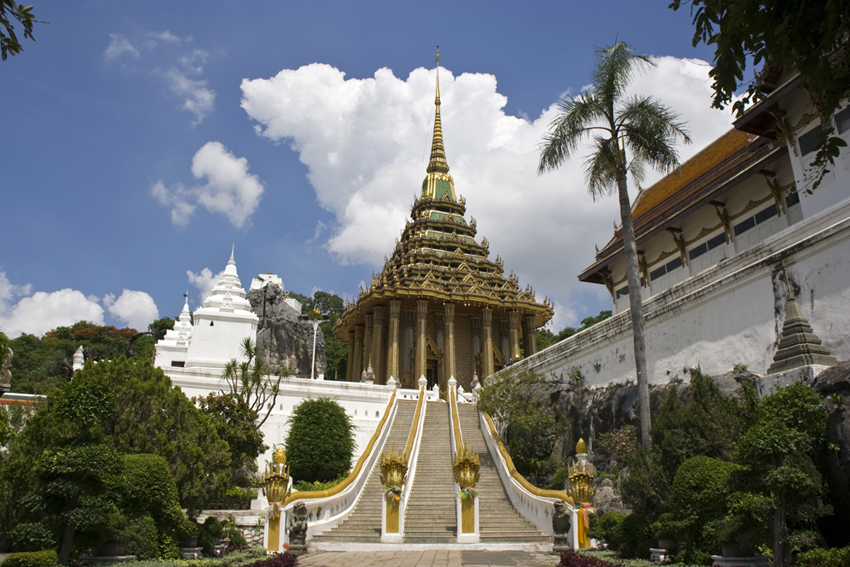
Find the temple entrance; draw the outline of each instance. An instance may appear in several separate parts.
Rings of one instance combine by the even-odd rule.
[[[436,384],[438,384],[438,377],[437,360],[429,360],[426,372],[427,385],[426,387],[429,391]]]

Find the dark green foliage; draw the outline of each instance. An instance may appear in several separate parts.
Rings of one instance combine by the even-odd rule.
[[[577,328],[571,327],[566,327],[556,334],[544,328],[536,330],[536,342],[538,351],[542,350],[592,326],[612,316],[612,310],[602,310],[597,316],[589,316],[581,321],[581,326]]]
[[[612,461],[612,473],[616,473],[622,468],[626,466],[629,458],[637,449],[638,445],[636,428],[632,425],[626,425],[618,429],[609,433],[600,434],[596,446],[598,452],[610,456]]]
[[[702,455],[723,460],[730,460],[734,443],[745,427],[744,415],[736,400],[722,395],[711,377],[703,374],[698,367],[691,370],[690,399],[684,404],[679,400],[676,386],[672,387],[666,399],[653,417],[652,435],[654,448],[658,453],[666,478],[671,482],[680,464],[692,456]]]
[[[845,547],[831,549],[817,548],[798,554],[794,563],[797,567],[847,567],[850,563],[850,547]]]
[[[663,469],[657,452],[647,452],[642,446],[628,458],[629,474],[621,480],[621,492],[624,502],[638,514],[654,517],[665,509],[669,496],[671,488]]]
[[[53,567],[58,565],[58,559],[56,551],[52,550],[42,550],[44,551],[13,553],[2,562],[5,567]]]
[[[341,483],[348,475],[342,475],[334,479],[326,482],[317,481],[313,482],[305,481],[297,481],[293,482],[293,489],[300,491],[319,491],[326,490]]]
[[[228,554],[221,559],[218,563],[218,567],[242,567],[258,560],[266,558],[268,555],[267,551],[261,547],[253,547],[242,550],[238,550]]]
[[[197,398],[194,401],[207,416],[221,439],[228,443],[230,454],[231,484],[238,486],[248,486],[252,474],[257,471],[256,459],[268,448],[263,442],[263,435],[257,428],[258,413],[254,410],[241,398],[233,394],[218,394],[212,393],[205,397]]]
[[[216,544],[223,538],[224,528],[223,523],[213,516],[208,516],[205,520],[203,524],[199,526],[198,541],[198,545],[203,548],[204,553],[208,555],[212,555]]]
[[[128,523],[125,534],[126,538],[126,553],[129,555],[134,555],[140,560],[157,559],[160,555],[159,544],[158,546],[159,536],[156,523],[152,517],[145,515],[132,520]]]
[[[131,328],[118,329],[112,326],[100,326],[82,321],[68,327],[58,327],[46,333],[40,338],[33,335],[24,334],[10,341],[14,354],[11,365],[12,381],[12,388],[14,392],[47,394],[67,383],[73,373],[72,361],[75,351],[82,345],[87,360],[105,360],[128,354],[128,345],[138,332]],[[132,347],[132,359],[141,361],[151,360],[155,341],[151,336],[137,338]]]
[[[537,478],[542,477],[554,471],[558,464],[551,458],[552,449],[562,426],[556,421],[554,405],[547,392],[548,386],[545,378],[532,372],[517,373],[510,372],[489,383],[480,391],[477,404],[479,410],[488,413],[494,420],[500,436],[520,474]]]
[[[58,544],[56,534],[49,528],[43,524],[22,522],[16,525],[8,534],[8,538],[14,546],[23,549],[46,550],[55,550]]]
[[[354,427],[344,409],[335,401],[328,398],[306,399],[295,407],[288,421],[289,429],[285,447],[290,473],[293,479],[312,481],[328,481],[345,473],[350,469],[354,446]]]
[[[32,6],[26,6],[17,3],[13,0],[1,0],[0,5],[0,56],[4,62],[9,54],[13,56],[19,54],[23,48],[15,32],[16,22],[22,26],[23,36],[34,41],[33,30],[34,25],[37,21],[32,11]]]
[[[753,518],[766,520],[764,524],[773,526],[771,538],[775,558],[787,557],[790,552],[787,530],[788,525],[805,525],[828,513],[830,509],[823,501],[823,481],[813,459],[822,446],[828,414],[823,410],[821,396],[804,384],[795,383],[763,399],[756,409],[754,423],[738,440],[735,447],[734,459],[744,467],[732,475],[733,486],[745,493],[733,507],[734,517],[729,521],[743,523]]]
[[[674,539],[678,541],[678,560],[688,563],[706,561],[712,553],[719,551],[715,524],[728,513],[729,507],[727,500],[730,474],[742,467],[735,464],[703,456],[687,459],[677,470],[673,483],[668,513],[664,514],[653,526],[658,539]]]
[[[161,340],[169,330],[172,330],[176,321],[169,317],[164,317],[159,319],[158,319],[149,324],[148,329],[155,341]]]
[[[648,559],[650,554],[649,549],[655,546],[657,542],[652,531],[650,518],[639,514],[630,514],[624,518],[620,526],[622,541],[619,549],[623,557],[630,558]]]
[[[127,516],[132,518],[126,531],[132,536],[127,542],[137,542],[133,545],[141,550],[137,555],[144,553],[146,558],[158,558],[161,551],[176,554],[175,544],[181,526],[185,518],[181,509],[176,486],[164,458],[149,453],[123,456],[123,465],[120,507]],[[144,541],[139,540],[142,529],[146,535]]]
[[[750,61],[755,67],[763,63],[767,71],[799,72],[802,78],[802,86],[811,97],[824,130],[814,165],[819,171],[811,188],[815,188],[847,142],[836,136],[830,118],[847,94],[850,83],[850,50],[847,45],[850,34],[850,4],[844,0],[821,0],[817,2],[766,0],[695,0],[689,3],[695,29],[693,44],[704,43],[715,47],[713,67],[709,74],[713,80],[714,99],[713,106],[721,109],[730,104],[740,117],[747,106],[764,98],[769,91],[756,74],[746,74],[754,77],[747,85],[747,92],[742,96],[738,93],[744,83],[745,69]],[[673,0],[670,7],[676,10],[683,4],[682,0]]]
[[[600,539],[606,542],[610,549],[617,550],[622,546],[624,540],[621,527],[626,515],[620,512],[611,510],[602,515],[596,525],[589,535],[594,538]]]
[[[347,367],[348,349],[347,342],[337,339],[333,332],[333,327],[345,310],[344,300],[339,296],[318,290],[310,297],[290,292],[289,296],[298,300],[302,305],[302,314],[319,319],[328,317],[319,324],[324,336],[327,367],[325,379],[336,380],[345,380]]]

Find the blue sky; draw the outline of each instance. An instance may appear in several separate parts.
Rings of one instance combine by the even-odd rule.
[[[657,96],[677,110],[690,125],[695,144],[681,150],[685,159],[731,126],[731,114],[709,109],[708,49],[691,47],[692,28],[687,10],[672,12],[665,1],[553,2],[117,2],[35,2],[36,42],[24,41],[24,52],[0,64],[4,103],[0,108],[0,193],[3,214],[0,226],[0,331],[38,333],[82,319],[142,329],[155,316],[177,316],[187,289],[194,309],[235,246],[238,270],[245,288],[258,273],[277,272],[287,289],[310,295],[316,288],[352,297],[390,253],[425,173],[433,113],[434,51],[440,45],[445,144],[455,183],[489,248],[527,284],[556,302],[555,330],[611,305],[604,287],[578,283],[575,275],[593,260],[593,246],[607,243],[618,215],[613,197],[594,203],[584,190],[580,158],[546,177],[536,176],[536,145],[554,115],[553,103],[564,93],[577,93],[590,82],[595,47],[625,39],[639,52],[655,57],[658,66],[636,79],[634,91]]]

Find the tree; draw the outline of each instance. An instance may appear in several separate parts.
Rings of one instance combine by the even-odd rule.
[[[15,32],[15,20],[23,26],[24,38],[28,38],[35,41],[33,34],[33,24],[37,21],[32,13],[32,6],[27,6],[16,4],[14,0],[1,0],[0,5],[0,37],[0,55],[5,62],[8,55],[16,55],[20,53],[23,48],[19,41]]]
[[[343,299],[337,295],[317,290],[311,298],[291,291],[289,295],[302,303],[302,313],[315,317],[317,314],[328,318],[320,322],[319,327],[322,331],[325,339],[325,350],[327,365],[327,374],[326,379],[345,379],[348,359],[348,343],[340,340],[333,334],[333,328],[339,318],[346,311]]]
[[[642,445],[651,447],[650,429],[651,423],[641,295],[641,284],[627,179],[629,173],[639,183],[646,164],[665,173],[679,164],[674,144],[678,138],[689,144],[689,138],[683,124],[676,122],[677,116],[651,97],[626,97],[626,90],[634,73],[652,63],[648,57],[634,54],[628,44],[622,42],[596,51],[596,66],[592,75],[591,89],[574,98],[570,97],[559,101],[561,111],[550,126],[550,133],[545,136],[541,149],[539,173],[556,169],[577,150],[582,140],[592,136],[595,149],[585,163],[588,190],[594,199],[617,191],[619,200],[626,264],[639,400]]]
[[[281,369],[280,375],[274,379],[270,374],[270,370],[261,359],[257,357],[257,351],[254,342],[249,338],[245,338],[241,346],[242,354],[248,359],[240,363],[234,359],[226,364],[223,377],[231,394],[243,402],[251,410],[263,419],[256,424],[256,429],[260,428],[268,418],[274,406],[279,390],[281,379],[288,374],[288,369]]]
[[[715,46],[714,65],[709,73],[713,80],[714,97],[712,106],[721,109],[730,104],[740,117],[748,105],[762,100],[773,86],[773,81],[765,80],[765,75],[778,71],[787,73],[798,71],[821,121],[822,130],[814,165],[821,169],[811,188],[815,189],[846,143],[834,133],[831,118],[850,89],[850,4],[844,0],[822,0],[811,2],[800,0],[691,0],[694,27],[693,46],[702,43]],[[754,66],[764,62],[763,72],[747,83],[747,93],[733,103],[735,94],[744,82],[743,75],[751,58]],[[675,10],[681,8],[682,0],[673,0],[669,7]]]
[[[256,424],[259,415],[244,400],[232,394],[216,394],[212,393],[207,396],[194,399],[198,406],[207,416],[221,439],[227,442],[230,452],[231,483],[236,486],[248,486],[250,474],[257,471],[257,458],[268,448],[263,442],[263,436]]]
[[[347,472],[350,468],[355,445],[354,438],[354,427],[344,409],[334,400],[327,398],[305,399],[293,408],[293,412],[288,421],[289,429],[285,443],[285,449],[287,460],[293,479],[312,482],[332,480]]]
[[[546,329],[542,328],[537,330],[536,340],[538,351],[542,350],[592,326],[612,316],[612,310],[602,310],[598,315],[587,317],[581,321],[582,326],[578,328],[570,327],[566,327],[560,331],[557,335]]]
[[[737,440],[733,459],[746,468],[732,477],[734,487],[749,490],[752,496],[744,500],[740,513],[756,516],[766,508],[769,515],[774,567],[785,567],[790,560],[787,524],[798,525],[813,521],[829,512],[830,508],[823,501],[823,482],[813,459],[823,443],[828,415],[823,408],[820,395],[804,384],[797,382],[763,399],[756,409],[754,424]],[[747,506],[748,501],[756,505]]]

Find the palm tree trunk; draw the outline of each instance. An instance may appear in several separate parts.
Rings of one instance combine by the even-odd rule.
[[[636,239],[634,231],[625,168],[621,168],[617,173],[618,194],[622,224],[622,228],[627,267],[628,293],[633,334],[634,352],[637,377],[641,443],[648,451],[651,447],[650,429],[651,423],[645,340],[644,334],[640,275],[637,254]]]

